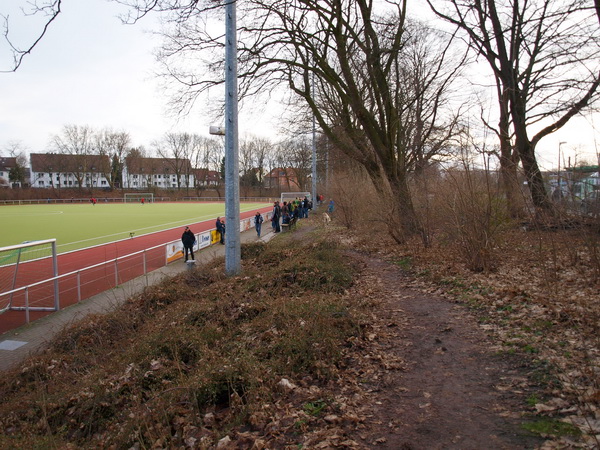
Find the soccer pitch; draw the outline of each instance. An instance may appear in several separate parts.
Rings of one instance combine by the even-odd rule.
[[[32,205],[0,206],[0,221],[2,228],[0,235],[0,247],[13,245],[28,241],[57,238],[58,253],[65,252],[111,242],[131,237],[131,232],[136,236],[210,220],[225,215],[225,203],[146,203],[104,204],[100,202],[94,206],[90,204]],[[240,212],[256,210],[270,205],[266,203],[241,203]]]

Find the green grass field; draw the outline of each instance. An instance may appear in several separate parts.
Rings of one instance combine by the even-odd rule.
[[[137,236],[212,219],[225,214],[225,203],[155,203],[142,205],[138,203],[118,204],[105,204],[99,203],[95,206],[87,204],[35,205],[0,206],[0,221],[2,228],[0,235],[0,247],[13,245],[28,241],[56,238],[59,253],[129,238],[132,232]],[[243,203],[240,207],[241,212],[254,210],[269,205],[264,203]]]

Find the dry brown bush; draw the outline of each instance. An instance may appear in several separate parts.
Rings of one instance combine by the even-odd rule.
[[[349,229],[358,227],[366,229],[373,228],[382,229],[385,225],[385,214],[381,214],[385,203],[377,193],[370,179],[363,168],[348,161],[343,171],[338,171],[330,184],[330,196],[335,202],[335,209],[333,220]],[[324,203],[327,204],[328,198]]]

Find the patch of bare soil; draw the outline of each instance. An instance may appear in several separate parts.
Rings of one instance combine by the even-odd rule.
[[[348,255],[364,267],[361,275],[357,282],[357,289],[373,300],[372,322],[366,336],[372,345],[367,346],[348,363],[348,370],[354,373],[356,384],[364,401],[359,414],[364,420],[362,427],[352,438],[368,447],[396,449],[515,449],[536,447],[542,441],[522,430],[521,412],[525,401],[519,387],[526,382],[524,375],[506,359],[491,353],[492,346],[467,308],[443,296],[441,292],[427,294],[411,288],[411,279],[403,275],[400,268],[378,258],[351,251]]]

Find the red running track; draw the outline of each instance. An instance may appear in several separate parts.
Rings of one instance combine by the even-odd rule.
[[[66,253],[58,255],[58,263],[59,275],[68,274],[101,263],[99,267],[83,271],[59,279],[58,286],[61,309],[105,291],[144,274],[144,268],[147,273],[166,265],[166,244],[180,240],[184,227],[178,227],[172,229]],[[29,285],[52,277],[50,259],[27,262],[27,278],[16,287]],[[54,283],[47,283],[28,290],[29,307],[52,307],[54,303]],[[0,334],[25,324],[27,320],[25,311],[10,310],[0,315]],[[190,229],[196,234],[215,229],[215,219],[189,225]],[[11,304],[15,307],[23,307],[26,303],[25,291],[21,291],[13,296]],[[156,246],[160,247],[129,258],[120,259],[116,264],[102,264],[121,257],[145,250]],[[52,311],[29,311],[30,322],[50,314]],[[254,216],[256,210],[239,214],[242,220]],[[0,305],[5,305],[7,298],[3,296],[0,300]],[[268,212],[271,208],[260,208],[261,213]]]

